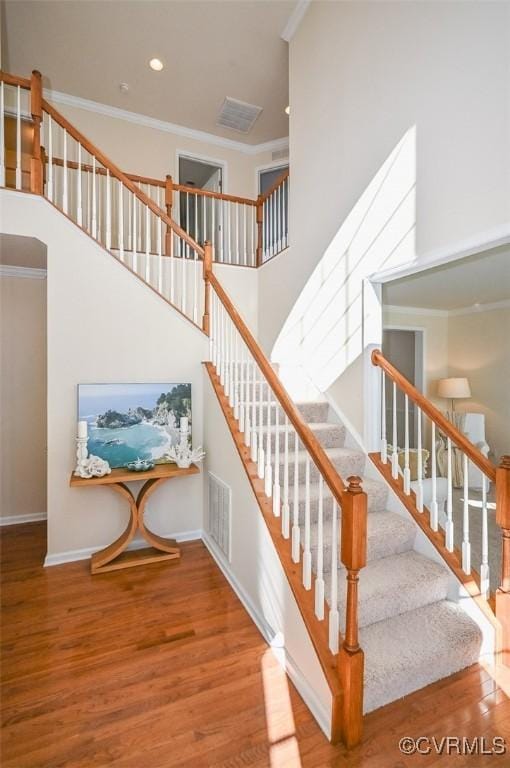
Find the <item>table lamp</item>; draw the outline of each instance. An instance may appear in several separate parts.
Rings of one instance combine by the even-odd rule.
[[[469,382],[467,378],[459,377],[455,377],[451,378],[440,379],[438,383],[438,396],[451,400],[451,409],[454,413],[454,403],[456,399],[467,398],[471,397],[471,392]]]

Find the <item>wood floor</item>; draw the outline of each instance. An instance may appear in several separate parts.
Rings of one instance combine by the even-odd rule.
[[[44,569],[45,527],[40,523],[2,528],[2,768],[161,768],[240,767],[302,768],[377,768],[417,766],[481,766],[499,760],[498,764],[510,766],[510,702],[490,674],[477,666],[367,716],[363,745],[351,752],[330,746],[201,542],[184,544],[181,564],[160,564],[90,577],[87,561]],[[402,736],[505,737],[509,753],[502,757],[417,755],[405,758],[397,748]]]

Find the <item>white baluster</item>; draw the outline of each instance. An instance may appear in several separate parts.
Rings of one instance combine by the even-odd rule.
[[[468,458],[466,454],[463,454],[463,531],[462,554],[462,568],[466,574],[470,574],[471,570],[471,548],[469,530],[469,496],[468,473]]]
[[[315,615],[320,620],[324,620],[324,610],[325,588],[323,573],[323,549],[324,545],[323,536],[323,478],[320,473],[319,478],[318,516],[317,539],[317,572],[315,584]]]
[[[231,230],[231,210],[232,204],[230,201],[226,203],[227,223],[227,235],[228,253],[227,260],[229,264],[232,264],[232,253]]]
[[[258,453],[258,475],[260,478],[264,478],[265,462],[265,456],[263,444],[263,399],[264,381],[261,377],[259,384],[259,416]]]
[[[274,479],[272,495],[273,497],[273,512],[274,516],[279,517],[280,515],[280,443],[279,432],[280,434],[279,425],[279,403],[275,402],[275,443],[274,466]]]
[[[290,535],[290,518],[289,495],[289,425],[288,418],[285,414],[285,420],[284,427],[285,431],[284,440],[284,461],[283,484],[283,501],[281,513],[282,515],[282,534],[285,539],[288,539]]]
[[[77,224],[81,227],[83,222],[82,205],[82,148],[80,143],[78,143],[77,158],[76,190],[77,210]]]
[[[245,428],[244,432],[245,444],[249,449],[251,446],[251,434],[252,430],[250,404],[250,380],[251,362],[248,354],[246,362],[246,375],[245,398]]]
[[[86,225],[86,229],[89,234],[91,233],[91,175],[90,168],[87,168],[86,177],[86,186],[87,184],[86,196],[87,214],[86,219],[87,223]]]
[[[300,538],[299,515],[299,441],[297,432],[294,432],[294,438],[295,442],[294,447],[294,484],[293,507],[292,543],[292,559],[294,563],[299,563],[300,559]]]
[[[487,477],[482,473],[482,558],[480,570],[480,590],[481,594],[484,598],[488,598],[490,593],[490,575],[488,559],[488,516],[487,493]]]
[[[193,319],[194,323],[198,324],[198,298],[200,274],[199,269],[198,253],[193,249],[193,267],[194,271],[193,290]]]
[[[21,153],[21,89],[19,85],[17,87],[17,99],[16,122],[16,166],[15,177],[16,189],[18,190],[22,189],[22,176]]]
[[[97,201],[96,178],[96,160],[93,154],[92,161],[92,225],[91,223],[92,229],[91,233],[93,238],[96,238],[97,234]]]
[[[244,349],[241,340],[239,365],[240,369],[239,382],[239,395],[238,402],[239,424],[239,431],[244,434],[246,426],[245,423],[245,399],[246,381],[247,371],[245,371]]]
[[[257,401],[256,397],[257,377],[257,369],[254,362],[253,380],[252,383],[252,407],[251,411],[252,415],[251,420],[252,425],[251,442],[251,458],[253,462],[258,462],[258,442],[257,419]]]
[[[106,170],[106,177],[105,181],[106,187],[106,212],[105,235],[105,244],[107,249],[111,251],[111,222],[112,216],[111,193],[110,173],[108,167]]]
[[[397,442],[398,444],[397,427],[397,392],[396,383],[393,381],[393,398],[392,429],[392,476],[394,480],[398,478],[399,463],[398,460],[398,449]]]
[[[225,394],[229,400],[230,405],[231,383],[231,360],[232,352],[230,344],[231,339],[231,335],[228,315],[226,315],[225,336],[225,388]]]
[[[247,265],[248,261],[247,260],[247,216],[246,205],[243,204],[243,232],[244,238],[243,236],[244,244],[244,265]]]
[[[181,269],[181,311],[186,315],[187,295],[186,297],[187,283],[187,253],[188,245],[185,241],[181,241],[182,246],[180,263]]]
[[[148,205],[145,205],[145,272],[145,281],[149,283],[150,281],[150,259],[151,245],[150,222],[150,210]]]
[[[53,159],[53,123],[52,118],[49,114],[48,119],[48,173],[47,194],[48,198],[52,203],[53,199],[54,178]]]
[[[171,303],[175,303],[175,244],[176,236],[172,229],[170,236],[170,257],[169,255],[170,263],[169,277],[170,289],[170,299]],[[176,197],[179,199],[179,196]]]
[[[68,212],[68,179],[67,156],[67,132],[64,128],[63,133],[63,180],[62,203],[62,209],[65,214],[69,213]]]
[[[5,115],[5,107],[4,84],[3,80],[0,84],[0,186],[5,187],[6,185],[5,160],[5,129],[4,125]]]
[[[417,509],[419,512],[423,512],[423,469],[422,446],[422,411],[417,405],[417,448],[418,452],[417,457],[417,472],[416,503]]]
[[[162,294],[163,284],[163,267],[162,244],[162,229],[164,225],[163,221],[156,217],[157,233],[157,243],[158,265],[158,292]]]
[[[124,261],[124,212],[123,189],[123,184],[119,179],[118,182],[118,237],[119,257],[122,262]]]
[[[404,491],[408,496],[411,490],[410,483],[411,476],[409,462],[409,405],[408,396],[406,393],[404,397],[405,406],[404,404],[405,414],[405,437],[404,460],[404,466],[403,479]]]
[[[194,202],[194,238],[198,243],[198,197],[196,193],[193,198]]]
[[[449,552],[453,552],[454,542],[453,511],[453,490],[452,485],[453,481],[452,474],[452,447],[451,440],[448,436],[447,441],[447,516],[445,524],[445,546]]]
[[[329,645],[330,651],[334,654],[338,653],[339,641],[339,625],[338,602],[338,537],[337,528],[338,506],[336,500],[333,498],[332,521],[331,530],[332,534],[331,539],[331,570],[330,579],[331,577],[330,591],[331,595],[330,600],[329,623]]]
[[[215,202],[215,198],[211,198],[211,242],[213,245],[213,255],[217,253],[216,242],[215,216],[215,209],[216,207]]]
[[[239,228],[240,230],[239,223],[239,207],[238,203],[234,203],[235,217],[235,263],[239,265],[241,260],[240,248],[239,235],[240,235]]]
[[[232,348],[233,352],[232,357],[232,386],[230,403],[234,413],[234,417],[237,421],[239,417],[238,396],[238,347],[238,336],[233,323],[231,324],[232,340]]]
[[[251,255],[250,262],[251,266],[256,266],[256,256],[255,258],[256,250],[256,234],[257,230],[256,215],[256,206],[251,206]]]
[[[303,570],[302,577],[303,585],[307,590],[311,589],[311,577],[312,569],[311,546],[310,503],[310,458],[307,450],[306,454],[305,473],[305,523],[304,540],[303,563]]]
[[[207,200],[206,196],[202,196],[203,219],[203,227],[202,240],[204,243],[206,239],[207,241]]]
[[[386,425],[386,378],[385,373],[381,368],[381,444],[380,455],[382,463],[386,464],[388,459],[387,448]]]
[[[133,230],[132,238],[132,268],[136,273],[137,269],[137,246],[138,242],[137,235],[137,199],[135,194],[133,194],[132,219],[132,232]]]
[[[437,491],[437,464],[436,451],[435,422],[431,421],[431,492],[430,515],[430,524],[433,531],[438,531],[438,514]]]
[[[264,477],[265,481],[265,493],[268,498],[272,496],[272,470],[271,459],[272,455],[271,446],[271,429],[272,423],[271,410],[272,404],[270,387],[268,382],[267,389],[268,393],[267,410],[266,439],[266,458],[265,473]]]

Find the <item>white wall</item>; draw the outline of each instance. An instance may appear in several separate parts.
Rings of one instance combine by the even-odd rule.
[[[284,316],[290,318],[280,348],[298,347],[324,389],[357,362],[368,340],[363,335],[364,308],[359,289],[362,278],[389,266],[425,259],[431,253],[504,226],[510,221],[510,133],[508,91],[510,81],[507,63],[510,22],[509,3],[351,2],[313,2],[290,45],[290,149],[292,180],[290,219],[292,250],[281,255],[278,270],[285,275],[277,309],[270,306],[275,287],[260,283],[260,305],[270,307],[266,323],[275,322],[266,332],[275,339]],[[362,389],[359,377],[355,376],[358,393]]]
[[[207,372],[204,370],[204,425],[206,458],[204,472],[211,472],[232,489],[232,559],[229,564],[208,537],[208,545],[255,619],[268,641],[275,639],[274,645],[280,648],[286,658],[290,675],[304,699],[325,732],[329,734],[331,726],[331,693],[295,600],[236,449]],[[205,508],[208,503],[206,486]]]
[[[202,379],[201,362],[207,355],[207,338],[139,281],[131,273],[43,199],[14,192],[1,191],[1,230],[9,234],[22,234],[37,238],[47,245],[48,336],[47,387],[48,418],[48,554],[50,563],[75,551],[103,547],[119,535],[127,521],[127,506],[106,488],[69,488],[69,478],[74,465],[78,383],[153,381],[192,382],[193,441],[196,446],[203,442]],[[169,482],[150,499],[147,517],[150,528],[161,534],[194,532],[202,528],[202,478],[198,476]]]
[[[46,517],[46,280],[42,279],[0,276],[0,444],[1,448],[0,521],[7,523],[24,518],[33,519]],[[8,254],[2,253],[4,263],[9,261]]]

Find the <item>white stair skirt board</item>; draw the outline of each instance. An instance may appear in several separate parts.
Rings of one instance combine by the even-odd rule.
[[[399,515],[389,495],[389,487],[382,478],[374,479],[363,476],[371,470],[365,452],[356,446],[356,441],[345,423],[328,420],[328,403],[320,402],[299,403],[299,408],[345,482],[350,474],[359,474],[368,497],[367,539],[367,565],[359,573],[359,613],[360,643],[365,655],[365,712],[373,710],[477,662],[482,652],[483,632],[463,605],[450,600],[452,575],[441,559],[427,556],[420,548],[418,528],[406,511]],[[309,493],[310,547],[313,573],[321,567],[324,575],[326,601],[330,604],[333,500],[327,485],[323,489],[323,545],[321,566],[318,556],[319,526],[319,481],[316,469],[311,468]],[[304,541],[306,504],[304,490],[306,454],[299,451],[298,458],[300,540]],[[346,569],[339,564],[337,598],[341,631],[345,630]],[[279,443],[280,479],[283,475],[281,437]],[[289,465],[289,483],[292,487],[295,466]],[[270,445],[275,458],[276,440],[274,435]],[[339,511],[338,527],[341,531],[342,517]]]
[[[100,546],[68,551],[56,554],[46,555],[44,563],[44,567],[59,565],[66,563],[88,559],[96,552],[108,545],[106,544]],[[203,535],[202,530],[192,530],[194,531],[175,532],[159,534],[165,538],[174,539],[178,542],[192,541],[202,539]],[[135,537],[133,541],[128,545],[127,550],[132,550],[141,549],[150,545],[141,537]]]
[[[331,713],[325,710],[323,706],[308,683],[306,676],[297,665],[285,648],[285,639],[280,633],[276,634],[266,620],[258,611],[249,596],[233,574],[228,562],[215,543],[205,531],[202,538],[211,555],[229,583],[265,640],[270,646],[276,658],[289,677],[315,718],[321,729],[329,740],[330,734],[330,725]]]
[[[18,515],[6,516],[0,517],[0,526],[6,526],[10,525],[44,521],[48,518],[46,513],[41,513],[39,514]]]

